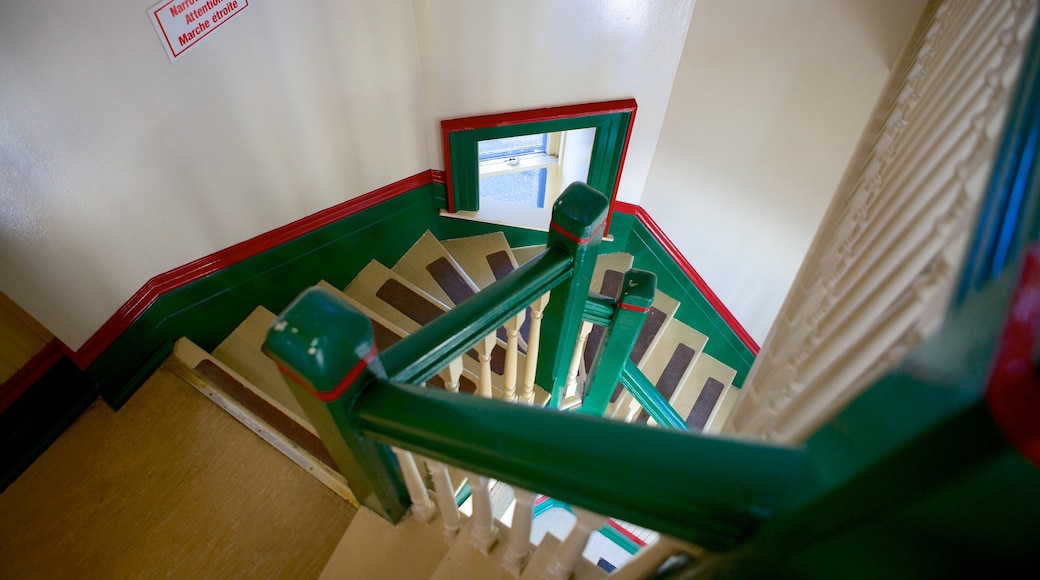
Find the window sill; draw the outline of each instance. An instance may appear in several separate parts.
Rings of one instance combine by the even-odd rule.
[[[481,200],[481,210],[475,211],[460,211],[452,213],[445,210],[440,210],[440,215],[444,217],[520,228],[544,232],[548,232],[551,219],[551,208],[534,208],[490,200]],[[614,241],[613,235],[607,235],[601,239],[606,242]]]

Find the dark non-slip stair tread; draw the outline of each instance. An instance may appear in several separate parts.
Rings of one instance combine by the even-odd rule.
[[[475,294],[474,290],[468,285],[464,279],[450,262],[445,258],[441,257],[426,265],[426,269],[444,292],[455,305],[460,304]]]
[[[338,472],[338,468],[319,437],[269,403],[242,384],[211,360],[204,359],[194,367],[194,371],[251,413],[263,421],[274,431],[281,434],[293,443],[332,470]]]
[[[723,383],[714,378],[709,377],[705,383],[690,413],[686,419],[686,423],[692,431],[702,431],[718,401],[725,387]]]
[[[655,387],[665,400],[670,400],[696,355],[696,351],[687,345],[680,343],[675,348],[663,372],[655,383]],[[644,408],[636,422],[645,423],[650,416]]]

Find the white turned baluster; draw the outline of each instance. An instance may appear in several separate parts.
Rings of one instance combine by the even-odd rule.
[[[526,365],[523,385],[519,398],[522,403],[529,404],[534,404],[534,388],[538,359],[541,323],[545,309],[550,297],[550,293],[546,293],[531,304],[531,319],[526,356]]]
[[[477,394],[481,397],[486,398],[492,398],[492,381],[491,358],[492,353],[497,341],[496,333],[492,333],[480,341],[475,346],[478,354],[480,365],[480,377]]]
[[[412,453],[398,448],[391,448],[398,459],[401,470],[412,504],[412,512],[421,520],[428,523],[436,513],[436,507],[429,495]]]
[[[582,360],[585,347],[589,335],[592,329],[592,322],[582,322],[577,342],[572,357],[565,386],[565,399],[574,397],[577,389],[578,370]]]
[[[504,367],[503,382],[504,399],[513,402],[517,401],[516,389],[519,341],[519,335],[520,329],[526,317],[525,311],[521,310],[517,315],[504,324],[507,334],[507,340],[506,355]]]
[[[461,356],[452,361],[441,371],[441,375],[445,383],[445,389],[450,392],[459,393],[460,381],[463,369],[463,360]]]
[[[437,504],[444,526],[444,541],[450,544],[456,536],[460,527],[460,515],[454,492],[454,488],[447,467],[441,462],[426,458],[424,461],[430,473],[434,486]]]
[[[533,515],[533,505],[536,493],[514,487],[515,504],[510,534],[508,550],[503,557],[502,566],[515,577],[519,576],[530,554],[530,539]]]
[[[498,529],[492,513],[489,484],[489,478],[473,473],[465,472],[472,491],[472,512],[470,536],[471,543],[484,554],[488,554],[492,546],[496,543],[498,536]]]
[[[639,580],[648,577],[660,568],[663,563],[670,557],[683,553],[688,553],[695,558],[700,558],[705,554],[704,550],[698,547],[686,545],[676,540],[661,535],[657,541],[644,547],[622,566],[609,575],[611,580]]]
[[[560,545],[556,554],[546,568],[543,577],[554,580],[566,580],[576,568],[592,533],[605,525],[607,518],[580,508],[572,507],[576,517],[576,521],[574,526]]]

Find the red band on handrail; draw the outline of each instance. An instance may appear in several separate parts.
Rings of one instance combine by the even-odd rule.
[[[550,223],[550,228],[576,244],[580,245],[588,243],[591,240],[597,237],[602,237],[601,233],[603,230],[605,223],[601,221],[593,231],[589,237],[584,237],[580,238],[572,233],[568,231],[554,221]]]
[[[638,313],[644,313],[650,310],[650,306],[642,307],[634,305],[623,303],[619,303],[619,308],[630,311]]]
[[[338,400],[357,379],[375,357],[377,353],[376,346],[373,345],[369,351],[351,369],[334,389],[328,392],[321,392],[317,390],[307,381],[299,376],[290,369],[276,362],[277,367],[292,380],[300,386],[324,402],[328,403]]]
[[[1034,243],[1027,254],[1019,283],[1002,337],[997,360],[985,392],[985,401],[992,417],[1010,444],[1026,459],[1040,467],[1040,424],[1036,421],[1040,413],[1040,381],[1036,380],[1037,367],[1033,357],[1040,328],[1040,243]]]

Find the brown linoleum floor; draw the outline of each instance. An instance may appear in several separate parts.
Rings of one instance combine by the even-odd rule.
[[[71,578],[317,578],[354,514],[356,509],[211,402],[166,367],[160,368],[118,413],[98,400],[35,463],[0,495],[0,579]]]

